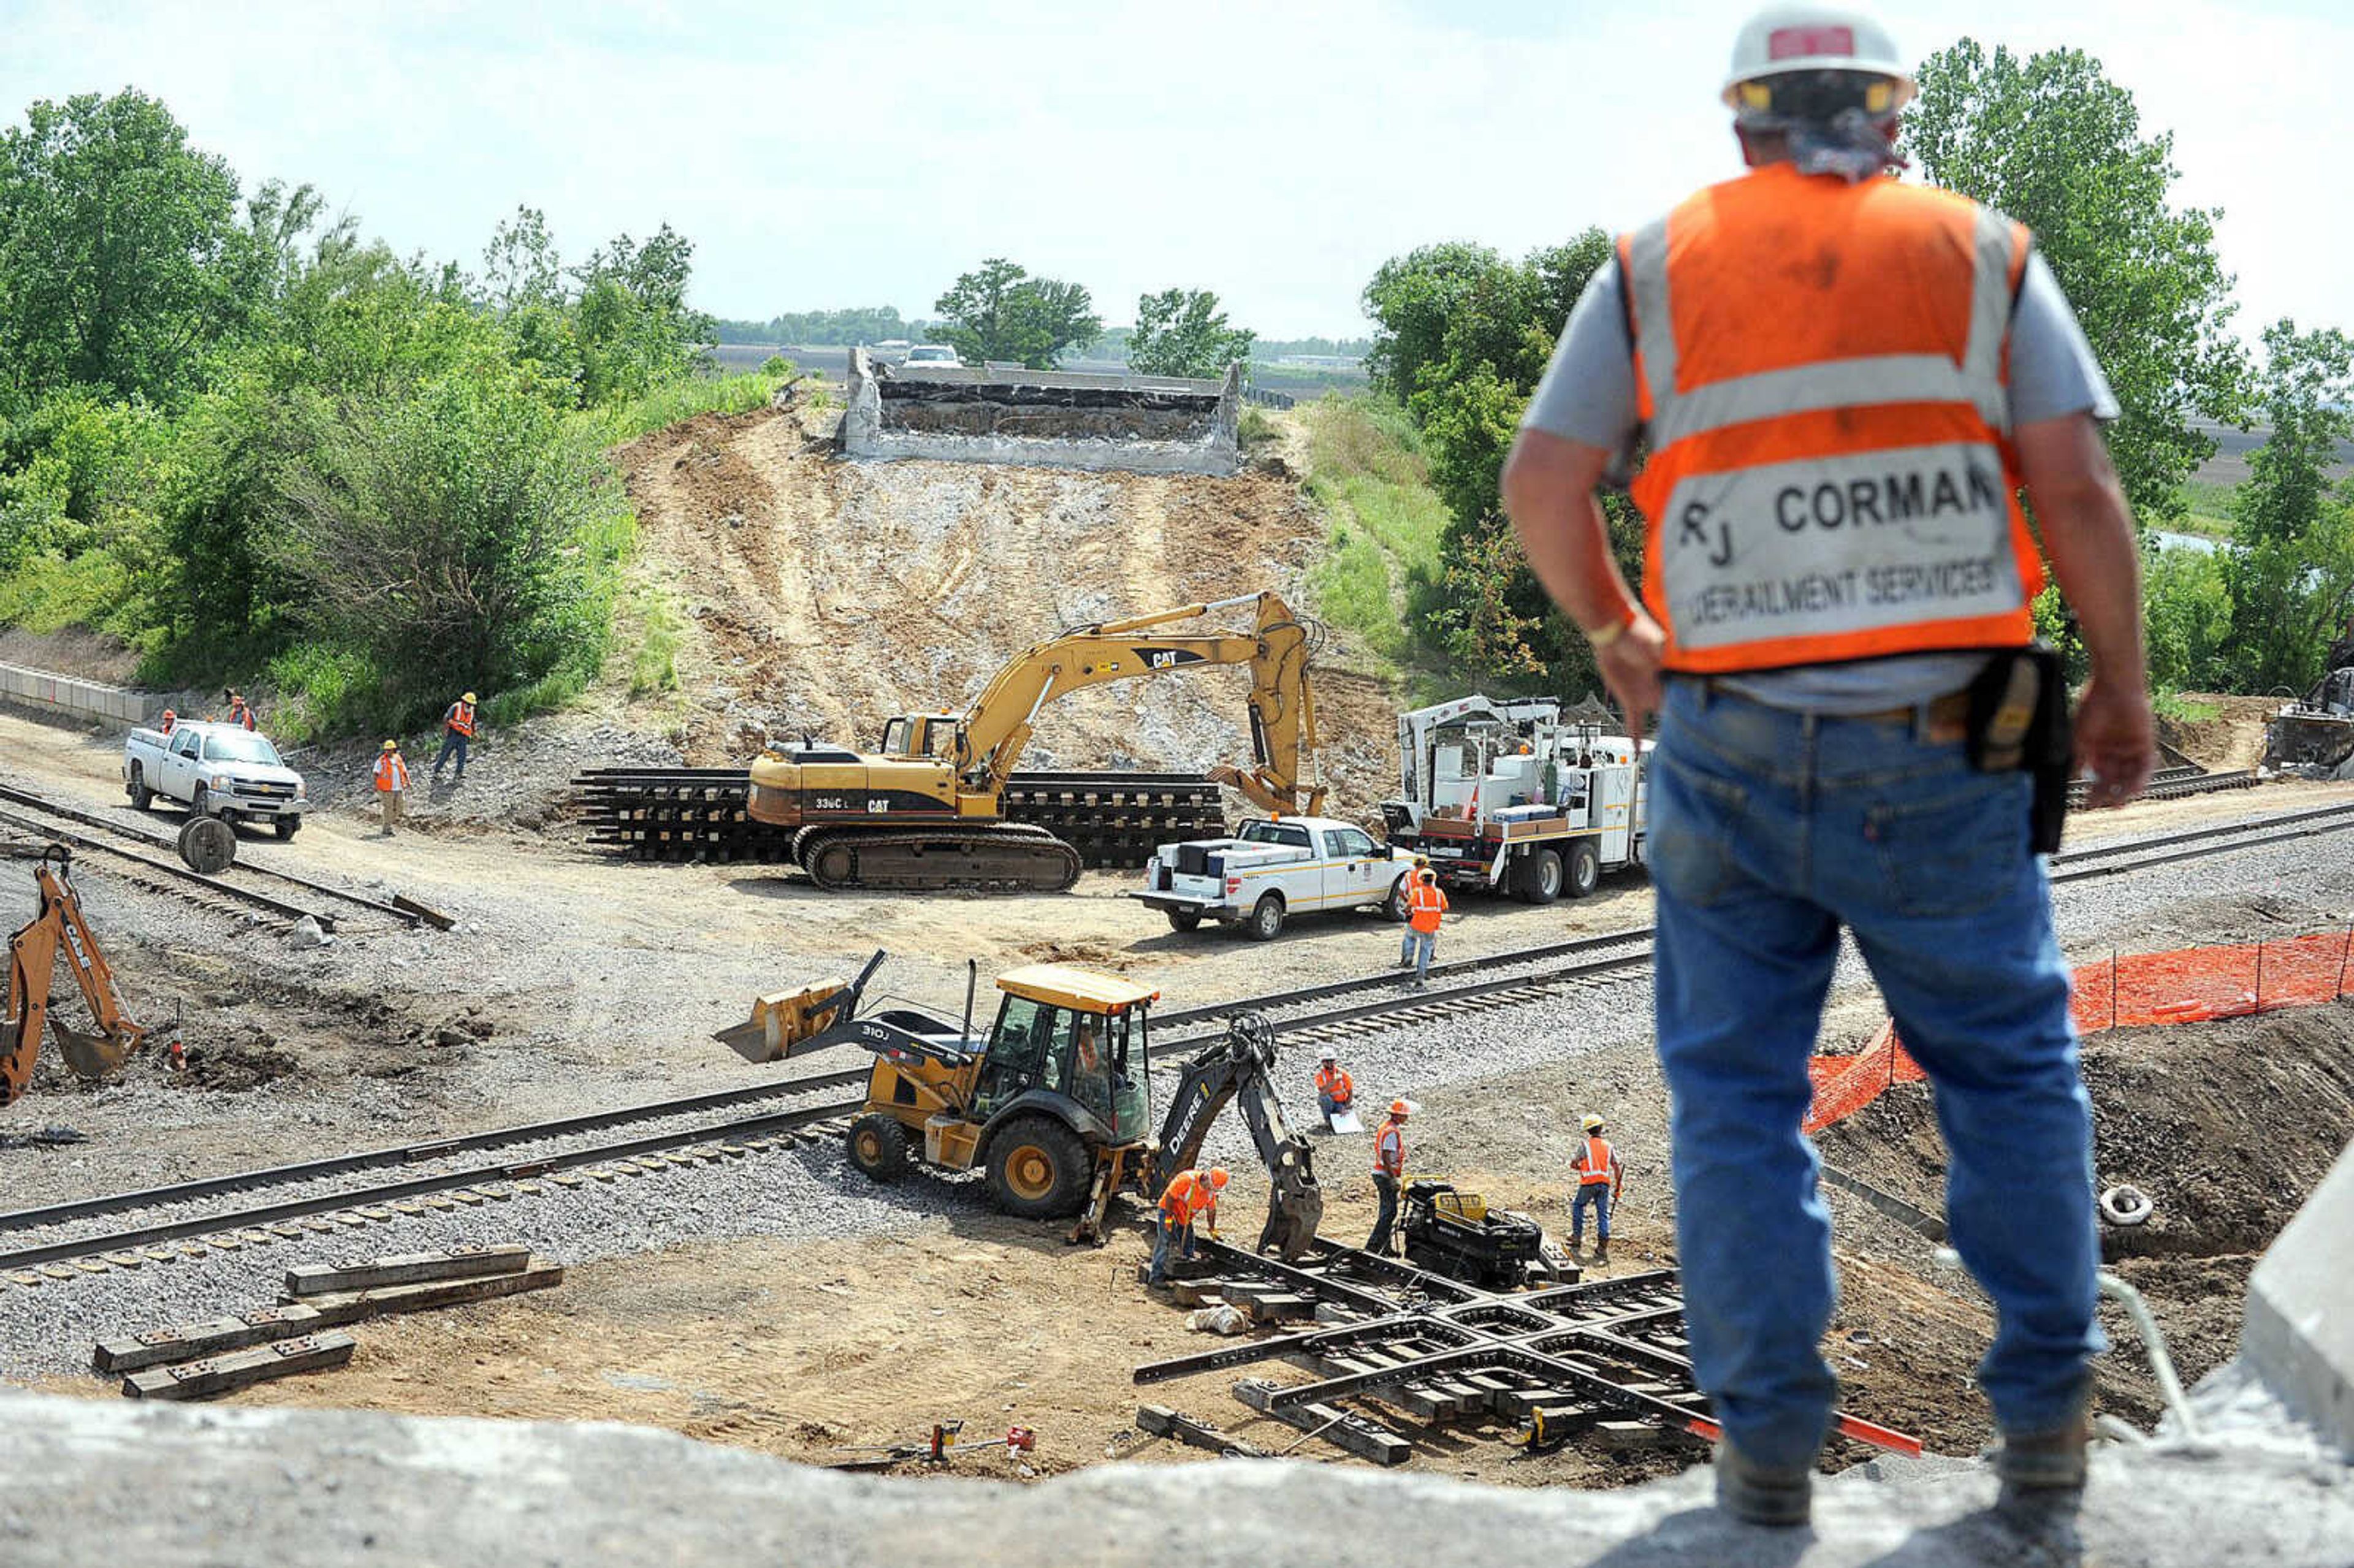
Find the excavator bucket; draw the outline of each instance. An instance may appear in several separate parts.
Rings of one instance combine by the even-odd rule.
[[[49,1022],[51,1033],[69,1067],[81,1077],[92,1079],[101,1078],[120,1069],[138,1042],[135,1036],[75,1032],[52,1016]]]

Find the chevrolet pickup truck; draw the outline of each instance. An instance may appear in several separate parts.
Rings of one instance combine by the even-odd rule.
[[[134,728],[126,738],[122,766],[126,791],[134,808],[145,811],[158,796],[186,805],[194,814],[217,816],[230,822],[269,821],[279,839],[293,838],[309,804],[302,777],[282,762],[271,743],[262,735],[226,723],[180,722],[168,736],[154,728]]]
[[[1411,864],[1352,824],[1314,816],[1246,821],[1232,837],[1161,845],[1145,865],[1145,885],[1129,895],[1163,912],[1175,931],[1193,931],[1204,918],[1242,928],[1254,940],[1272,940],[1293,915],[1376,906],[1390,919],[1405,919],[1405,874]]]

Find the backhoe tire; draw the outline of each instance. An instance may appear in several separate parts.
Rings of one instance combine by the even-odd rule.
[[[846,1136],[846,1151],[851,1163],[869,1178],[882,1185],[895,1182],[907,1172],[912,1161],[907,1128],[895,1118],[870,1113],[854,1120]]]
[[[1564,889],[1564,876],[1561,855],[1552,849],[1540,848],[1531,851],[1513,869],[1513,892],[1522,902],[1538,906],[1550,904],[1559,897]]]
[[[300,830],[302,820],[300,814],[283,814],[273,819],[272,830],[276,838],[281,842],[293,839]]]
[[[1180,933],[1191,933],[1198,927],[1204,916],[1199,911],[1172,909],[1165,912],[1170,925],[1173,931]]]
[[[1571,898],[1582,898],[1593,893],[1598,887],[1601,871],[1598,849],[1592,839],[1582,839],[1571,845],[1568,857],[1565,891]]]
[[[1282,931],[1285,916],[1284,902],[1278,894],[1270,893],[1261,895],[1242,927],[1252,940],[1266,941],[1274,939]]]
[[[149,810],[154,798],[154,791],[143,783],[143,769],[139,764],[133,763],[128,790],[130,800],[133,809],[143,812]]]
[[[1029,1115],[1003,1128],[992,1138],[987,1162],[987,1182],[994,1202],[1003,1213],[1024,1219],[1055,1219],[1075,1214],[1087,1202],[1097,1163],[1078,1134],[1049,1117]]]

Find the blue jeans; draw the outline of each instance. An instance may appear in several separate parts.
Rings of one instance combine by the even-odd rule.
[[[1197,1254],[1193,1225],[1173,1224],[1165,1213],[1158,1218],[1156,1239],[1149,1271],[1149,1285],[1157,1286],[1166,1283],[1170,1263],[1179,1255],[1191,1260]]]
[[[1580,1185],[1574,1201],[1572,1218],[1572,1245],[1579,1245],[1582,1236],[1585,1212],[1590,1206],[1596,1211],[1598,1239],[1606,1243],[1610,1237],[1610,1187],[1606,1181]]]
[[[445,738],[433,764],[432,774],[438,777],[443,765],[454,752],[458,777],[461,779],[467,766],[470,745],[470,738],[452,731],[445,731]]]
[[[1319,1104],[1325,1127],[1330,1129],[1336,1114],[1346,1108],[1330,1094],[1320,1090],[1318,1094]]]
[[[1761,1465],[1810,1464],[1826,1433],[1837,1383],[1817,1349],[1836,1297],[1815,1149],[1798,1131],[1811,1097],[1807,1070],[1844,925],[1852,931],[1908,1049],[1927,1073],[1950,1159],[1946,1197],[1951,1242],[1998,1307],[1998,1331],[1978,1376],[2004,1431],[2046,1431],[2065,1422],[2103,1340],[2094,1319],[2096,1263],[2090,1116],[2041,862],[2029,852],[2026,775],[1974,772],[1958,743],[1927,739],[1912,723],[1845,720],[1781,712],[1680,680],[1670,687],[1650,775],[1651,862],[1657,890],[1657,1045],[1672,1098],[1670,1128],[1690,1344],[1698,1380],[1735,1447]]]
[[[1420,933],[1408,927],[1403,937],[1400,959],[1401,965],[1411,963],[1415,968],[1416,980],[1426,980],[1428,968],[1433,959],[1437,937],[1437,932]]]

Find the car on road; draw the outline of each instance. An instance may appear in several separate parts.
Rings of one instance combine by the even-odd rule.
[[[227,723],[181,722],[169,734],[149,727],[134,728],[125,739],[122,767],[126,791],[134,808],[145,811],[158,796],[187,807],[193,814],[215,816],[232,823],[268,821],[279,839],[293,838],[309,806],[303,776],[286,766],[266,736]]]
[[[1193,931],[1204,918],[1240,927],[1253,939],[1272,940],[1296,915],[1373,906],[1396,921],[1405,918],[1405,876],[1411,864],[1352,823],[1306,816],[1245,821],[1231,837],[1161,845],[1145,866],[1145,885],[1129,895],[1163,912],[1175,931]]]
[[[958,367],[962,364],[956,348],[943,344],[917,344],[908,349],[902,362],[906,366],[911,367]]]

